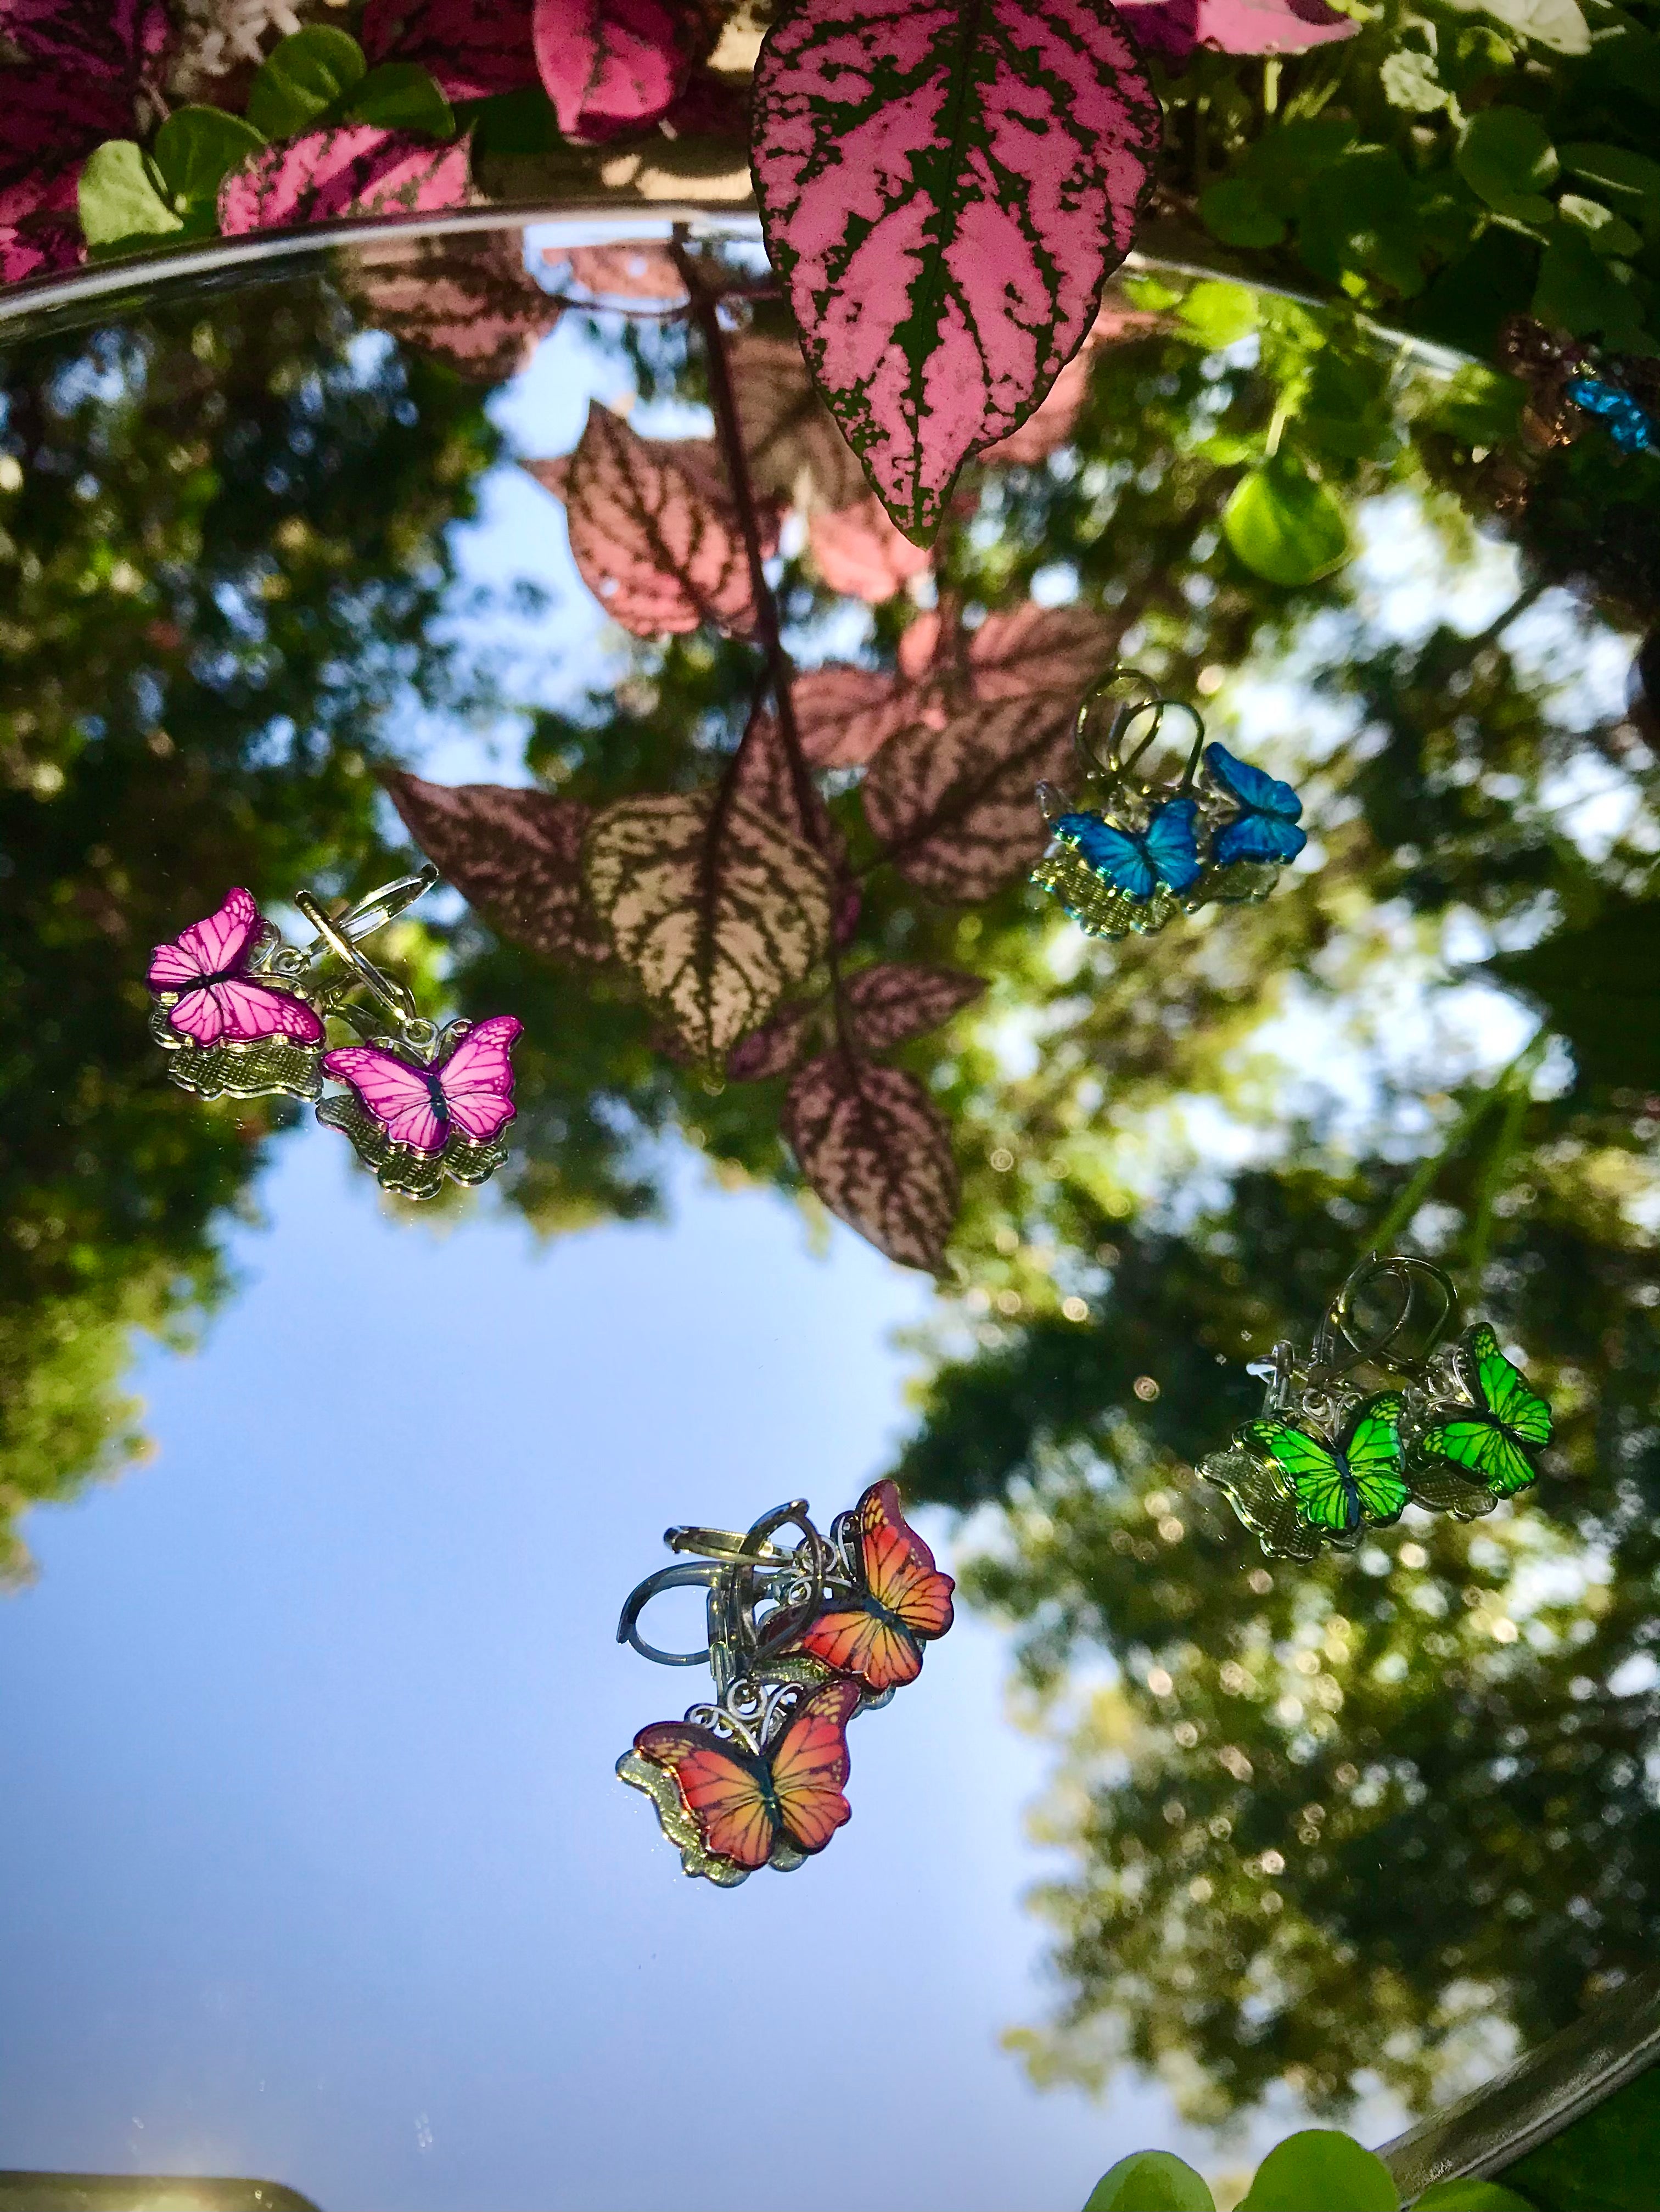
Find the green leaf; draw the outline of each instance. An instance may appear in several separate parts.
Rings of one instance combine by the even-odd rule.
[[[1506,72],[1514,66],[1515,54],[1508,42],[1489,25],[1472,25],[1458,33],[1452,45],[1450,73],[1453,88],[1461,96],[1487,78]]]
[[[1180,307],[1179,319],[1188,331],[1212,350],[1220,350],[1246,337],[1257,327],[1256,296],[1245,287],[1217,280],[1196,283]]]
[[[1286,586],[1305,586],[1334,571],[1347,558],[1351,546],[1344,511],[1325,488],[1309,477],[1294,460],[1283,453],[1240,480],[1231,496],[1223,518],[1228,544],[1244,566],[1268,580]]]
[[[1383,88],[1389,104],[1412,113],[1431,113],[1447,106],[1450,95],[1438,80],[1435,65],[1429,55],[1413,48],[1401,48],[1385,58],[1380,74]]]
[[[1642,249],[1642,235],[1629,223],[1599,202],[1577,194],[1563,193],[1556,204],[1559,216],[1585,232],[1596,252],[1604,258],[1633,256]]]
[[[1413,2212],[1535,2212],[1528,2200],[1499,2184],[1472,2177],[1436,2183],[1414,2200]]]
[[[1310,268],[1335,284],[1350,276],[1376,277],[1405,297],[1414,296],[1423,286],[1420,214],[1414,182],[1396,153],[1381,147],[1356,147],[1333,165],[1308,197],[1298,228],[1298,249]]]
[[[1121,2160],[1095,2185],[1083,2212],[1214,2212],[1214,2197],[1201,2177],[1182,2160],[1165,2152],[1140,2152]]]
[[[281,40],[256,75],[248,97],[247,120],[269,139],[280,140],[300,135],[345,101],[367,75],[367,60],[358,43],[345,33],[327,26],[311,26]]]
[[[1494,448],[1517,434],[1526,390],[1519,380],[1474,364],[1460,369],[1424,419],[1427,425],[1468,447]]]
[[[1383,2162],[1344,2134],[1332,2130],[1307,2130],[1293,2135],[1276,2147],[1262,2163],[1238,2212],[1398,2212],[1401,2194]]]
[[[266,144],[263,136],[245,120],[209,106],[186,106],[175,110],[161,126],[153,146],[153,161],[174,207],[181,213],[215,204],[222,179]]]
[[[390,62],[372,70],[359,82],[344,111],[344,118],[375,125],[389,131],[403,131],[444,141],[454,137],[457,120],[448,100],[428,71],[417,63]]]
[[[1594,143],[1572,143],[1559,149],[1562,169],[1594,185],[1606,193],[1642,200],[1660,197],[1660,161],[1626,149]]]
[[[184,228],[179,215],[167,204],[149,161],[136,142],[117,138],[97,146],[83,165],[78,185],[78,209],[82,228],[90,247],[112,246],[177,233]]]
[[[1566,55],[1584,56],[1592,51],[1590,28],[1577,0],[1451,0],[1451,5],[1493,15],[1517,33],[1551,51]]]
[[[1615,347],[1642,343],[1644,335],[1641,307],[1628,287],[1631,271],[1621,263],[1602,259],[1585,234],[1566,223],[1557,226],[1542,257],[1532,306],[1533,315],[1548,327],[1562,327],[1577,337],[1601,337]]]
[[[1257,185],[1266,204],[1276,212],[1293,218],[1301,212],[1310,192],[1350,147],[1357,136],[1355,125],[1341,118],[1321,117],[1295,120],[1268,131],[1251,150],[1243,169]]]
[[[1280,243],[1286,234],[1286,220],[1267,206],[1255,181],[1247,176],[1227,178],[1209,187],[1200,198],[1200,215],[1210,233],[1225,244],[1243,247],[1270,246]]]
[[[1548,132],[1536,117],[1520,108],[1500,106],[1476,114],[1468,124],[1454,157],[1457,171],[1480,198],[1499,213],[1547,223],[1553,215],[1550,203],[1542,198],[1543,188],[1555,180],[1559,172],[1558,158]]]

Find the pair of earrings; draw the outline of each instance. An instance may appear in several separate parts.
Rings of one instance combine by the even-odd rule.
[[[523,1025],[509,1015],[439,1027],[419,1014],[406,985],[387,975],[362,952],[361,941],[398,915],[439,881],[429,863],[416,873],[382,886],[332,918],[309,890],[299,893],[295,903],[318,933],[307,948],[289,947],[245,888],[231,889],[217,910],[155,950],[146,980],[154,1000],[150,1027],[176,1085],[205,1099],[283,1095],[318,1101],[318,1121],[345,1133],[384,1188],[417,1200],[436,1195],[447,1176],[465,1185],[484,1182],[506,1157],[505,1127],[514,1116],[510,1049]],[[329,1016],[346,1021],[364,1042],[325,1051]],[[344,1092],[321,1098],[325,1074],[343,1083]]]
[[[1409,1501],[1467,1520],[1532,1485],[1554,1431],[1551,1407],[1502,1351],[1492,1327],[1481,1322],[1460,1332],[1457,1292],[1444,1270],[1417,1256],[1371,1255],[1356,1267],[1329,1309],[1306,1356],[1287,1340],[1275,1345],[1270,1361],[1250,1367],[1268,1385],[1262,1414],[1237,1430],[1227,1448],[1200,1462],[1200,1477],[1219,1487],[1268,1555],[1309,1560],[1327,1547],[1351,1547],[1370,1529],[1397,1522]]]
[[[1281,868],[1303,851],[1302,802],[1292,787],[1205,739],[1202,719],[1190,705],[1163,697],[1146,678],[1126,669],[1114,672],[1080,710],[1073,738],[1085,783],[1078,802],[1049,784],[1039,784],[1037,795],[1053,839],[1031,879],[1055,896],[1087,934],[1108,938],[1158,932],[1179,911],[1190,914],[1211,900],[1230,903],[1262,899],[1273,889]],[[1174,783],[1137,775],[1170,710],[1186,719],[1194,733],[1184,769]],[[1096,750],[1090,726],[1108,703],[1112,708],[1104,755]],[[1144,719],[1151,725],[1127,756],[1125,740]]]
[[[642,1580],[623,1606],[617,1638],[656,1664],[710,1666],[715,1699],[691,1706],[683,1720],[642,1729],[617,1764],[618,1777],[653,1799],[663,1832],[680,1850],[684,1872],[731,1887],[764,1865],[789,1872],[823,1849],[851,1814],[843,1790],[850,1771],[845,1729],[859,1711],[883,1705],[921,1673],[924,1645],[952,1627],[953,1579],[938,1571],[927,1545],[904,1520],[895,1484],[875,1483],[822,1535],[799,1498],[772,1510],[744,1533],[675,1526],[664,1537],[670,1550],[697,1556]],[[671,1654],[641,1635],[640,1615],[661,1591],[690,1585],[707,1589],[707,1643],[699,1651]],[[775,1540],[787,1528],[799,1535],[794,1545]]]

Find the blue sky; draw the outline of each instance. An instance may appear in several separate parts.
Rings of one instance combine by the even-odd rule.
[[[390,1210],[332,1133],[307,1126],[286,1142],[265,1190],[267,1224],[236,1235],[241,1290],[196,1355],[147,1354],[137,1375],[158,1456],[116,1484],[29,1522],[40,1581],[0,1606],[0,1778],[9,1871],[0,1911],[0,2164],[87,2169],[261,2172],[338,2207],[543,2207],[1067,2208],[1126,2148],[1173,2137],[1162,2095],[1128,2087],[1105,2107],[1031,2092],[998,2033],[1041,2009],[1040,1931],[1018,1899],[1040,1864],[1020,1829],[1043,1753],[1003,1718],[1000,1635],[965,1618],[909,1692],[852,1729],[854,1820],[820,1861],[726,1893],[684,1879],[648,1803],[611,1771],[638,1726],[679,1713],[704,1678],[653,1668],[613,1641],[617,1608],[677,1518],[736,1523],[795,1493],[827,1519],[879,1468],[904,1418],[893,1328],[919,1315],[927,1288],[839,1231],[823,1258],[779,1199],[710,1190],[688,1165],[672,1225],[606,1228],[544,1247],[488,1200],[447,1230]]]

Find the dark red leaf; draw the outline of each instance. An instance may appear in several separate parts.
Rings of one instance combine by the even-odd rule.
[[[534,52],[543,83],[554,106],[560,129],[566,136],[590,143],[653,124],[667,113],[684,86],[696,53],[690,14],[666,0],[534,0]]]
[[[911,692],[891,675],[832,662],[799,675],[793,684],[793,700],[804,750],[813,764],[824,768],[858,765],[870,759],[883,744],[916,717],[917,708]]]
[[[824,581],[832,590],[877,605],[892,596],[908,579],[924,571],[930,564],[927,552],[914,545],[896,529],[879,500],[867,496],[854,507],[837,512],[818,511],[811,515],[808,528],[809,546]]]
[[[941,1025],[960,1010],[983,994],[987,986],[982,978],[959,971],[919,964],[883,963],[858,970],[843,985],[842,998],[853,1042],[864,1053],[879,1053]]]
[[[1105,277],[1127,252],[1163,132],[1159,104],[1122,21],[1102,0],[798,0],[768,33],[755,76],[751,146],[768,251],[788,291],[812,374],[896,521],[913,538],[933,534],[965,456],[1018,428],[1087,336]]]
[[[0,223],[14,223],[28,216],[75,206],[76,173],[87,155],[106,137],[128,136],[132,127],[131,94],[120,85],[93,77],[79,78],[48,65],[0,70],[0,90],[4,100],[4,125],[0,135]]]
[[[569,263],[572,282],[597,296],[679,302],[686,297],[684,285],[671,254],[662,246],[647,244],[622,244],[599,247],[545,250],[545,257],[550,263]]]
[[[824,507],[833,512],[860,505],[869,495],[863,469],[813,386],[796,343],[752,331],[739,335],[731,344],[729,359],[742,434],[753,481],[770,495],[811,513]]]
[[[824,800],[804,764],[799,776],[791,761],[776,716],[768,709],[759,708],[752,714],[730,771],[730,787],[737,796],[769,814],[822,854],[831,854],[839,844]]]
[[[349,125],[311,133],[267,149],[225,179],[219,194],[220,227],[226,235],[302,226],[351,216],[378,216],[436,210],[465,204],[468,197],[468,155],[465,141],[446,145],[365,125]]]
[[[782,1126],[805,1177],[826,1206],[890,1257],[904,1265],[937,1270],[958,1210],[958,1181],[946,1124],[921,1085],[905,1071],[863,1060],[840,1048],[812,1060],[794,1078],[787,1094]]]
[[[801,984],[824,953],[831,931],[831,884],[824,858],[770,815],[724,790],[626,799],[595,815],[585,842],[585,875],[591,906],[610,928],[613,951],[637,975],[648,1002],[672,1026],[699,1064],[717,1066],[740,1038],[765,1022],[785,994]]]
[[[15,223],[0,223],[0,283],[11,283],[71,268],[85,258],[85,246],[78,218],[74,213],[45,212],[26,216]]]
[[[484,99],[534,84],[538,75],[532,40],[532,0],[368,0],[357,35],[372,63],[395,58],[423,64],[450,100]]]
[[[593,405],[578,447],[565,463],[529,463],[532,474],[566,501],[572,554],[585,580],[610,614],[628,630],[642,636],[690,632],[706,620],[741,635],[753,627],[754,614],[748,558],[734,513],[722,495],[711,441],[648,441],[640,439],[621,417],[601,405]]]
[[[372,321],[404,342],[445,360],[462,376],[486,384],[503,381],[526,365],[539,338],[555,328],[562,310],[529,276],[523,264],[520,233],[468,234],[413,242],[405,238],[360,249],[356,258],[357,291]]]
[[[967,662],[971,695],[982,702],[1037,695],[1061,697],[1075,708],[1111,664],[1116,640],[1113,627],[1098,611],[1077,604],[1044,609],[1029,602],[1011,611],[990,614],[968,640]]]
[[[970,707],[939,730],[915,726],[892,739],[877,756],[861,787],[866,817],[900,873],[921,888],[948,901],[973,902],[987,898],[1031,865],[1042,853],[1049,834],[1034,793],[1037,781],[1061,778],[1070,758],[1071,708],[1063,696],[1025,694]]]
[[[734,1046],[727,1058],[726,1073],[730,1079],[742,1083],[771,1079],[787,1073],[797,1062],[806,1044],[815,1009],[811,1006],[793,1006],[785,1008]]]
[[[387,789],[417,846],[501,934],[543,954],[568,954],[593,961],[609,957],[610,940],[586,906],[581,866],[582,842],[592,811],[585,805],[536,790],[488,785],[443,787],[402,773],[387,778]]]
[[[19,61],[43,64],[78,79],[116,85],[130,93],[167,51],[173,33],[164,0],[5,0],[0,9],[0,45]],[[10,140],[10,118],[8,113],[6,137]]]

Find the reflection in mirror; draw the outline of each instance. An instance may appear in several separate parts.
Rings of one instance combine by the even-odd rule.
[[[1225,282],[1143,268],[1110,294],[1087,353],[1025,426],[972,464],[929,554],[892,529],[816,398],[752,245],[682,234],[573,247],[499,236],[394,246],[234,295],[182,295],[0,356],[6,1123],[0,1486],[14,1573],[27,1570],[20,1516],[143,1455],[122,1380],[135,1332],[185,1342],[228,1296],[223,1235],[311,1107],[283,1097],[198,1102],[169,1085],[146,1026],[149,951],[241,884],[279,914],[307,885],[338,905],[428,858],[460,895],[399,917],[377,942],[435,1019],[517,1014],[515,1120],[496,1199],[545,1237],[660,1210],[673,1132],[725,1182],[770,1186],[939,1280],[914,1423],[893,1468],[908,1502],[963,1514],[964,1595],[1013,1634],[1018,1711],[1054,1752],[1039,1835],[1061,1857],[1035,1901],[1054,1938],[1055,2008],[1011,2035],[1037,2080],[1098,2085],[1124,2063],[1165,2073],[1195,2118],[1224,2122],[1285,2093],[1323,2115],[1381,2088],[1412,2112],[1447,2100],[1651,1959],[1660,1378],[1653,662],[1660,471],[1589,414],[1572,440],[1524,435],[1527,385]],[[1250,1365],[1310,1332],[1372,1250],[1433,1261],[1555,1413],[1536,1483],[1480,1519],[1406,1512],[1339,1553],[1269,1561],[1195,1468],[1262,1404]],[[1031,879],[1052,847],[1037,784],[1073,785],[1075,716],[1116,663],[1140,670],[1225,756],[1293,791],[1307,843],[1274,854],[1270,896],[1196,902],[1159,929],[1091,934]],[[508,446],[489,391],[552,331],[601,392],[572,451],[524,448],[547,536],[568,535],[599,632],[562,693],[526,691],[485,620],[551,620],[532,592],[464,580],[457,540]],[[412,739],[422,723],[523,730],[506,783],[446,780]],[[1145,769],[1179,792],[1189,723],[1177,714]],[[1099,818],[1150,845],[1146,794],[1117,793]]]

